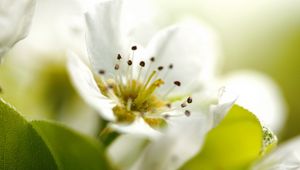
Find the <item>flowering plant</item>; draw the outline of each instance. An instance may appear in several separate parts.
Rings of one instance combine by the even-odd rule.
[[[277,137],[273,131],[278,132],[281,128],[284,115],[280,109],[273,109],[268,116],[260,112],[266,108],[261,103],[268,102],[268,107],[283,108],[282,103],[276,89],[272,83],[267,83],[266,78],[250,79],[257,74],[251,73],[234,75],[228,78],[217,76],[218,60],[220,56],[217,37],[212,29],[205,25],[193,20],[185,21],[158,31],[150,40],[142,40],[136,35],[143,35],[139,31],[150,33],[147,27],[129,28],[123,21],[125,13],[123,0],[109,0],[97,3],[85,14],[87,54],[72,48],[67,51],[68,58],[67,67],[71,81],[82,99],[99,114],[101,125],[99,134],[92,136],[84,135],[57,122],[45,120],[30,120],[22,115],[12,106],[1,98],[0,105],[0,162],[0,169],[131,169],[135,170],[198,169],[252,169],[256,170],[271,169],[300,169],[299,148],[300,143],[298,138],[282,146],[277,149]],[[17,30],[17,36],[4,32],[5,38],[1,39],[1,56],[20,39],[24,38],[26,34],[34,6],[32,1],[17,2],[11,0],[13,9],[18,8],[22,14],[12,15],[3,15],[4,21],[14,21],[8,26]],[[263,93],[266,98],[260,97]],[[237,95],[232,91],[238,91]]]

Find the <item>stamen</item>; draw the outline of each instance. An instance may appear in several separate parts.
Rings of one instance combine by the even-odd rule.
[[[155,62],[155,57],[151,57],[150,60],[151,62]]]
[[[145,62],[143,61],[142,61],[138,64],[142,67],[144,67],[145,66]]]
[[[141,73],[142,73],[142,68],[145,67],[145,63],[146,62],[142,61],[138,64],[141,66],[139,69],[137,80],[137,82],[139,82]]]
[[[115,65],[114,69],[117,70],[119,70],[119,66],[120,68],[119,64],[115,64]]]
[[[132,60],[128,60],[127,63],[130,67],[132,64]]]
[[[133,46],[130,48],[134,51],[137,50],[137,46]]]
[[[163,66],[159,66],[158,69],[158,71],[162,71],[164,67]]]
[[[99,70],[99,72],[97,72],[101,75],[104,75],[105,74],[105,70]]]
[[[120,54],[117,55],[117,60],[121,60],[122,58]]]
[[[174,81],[174,85],[176,85],[171,88],[164,94],[162,98],[164,99],[174,90],[177,85],[178,88],[181,84],[181,82],[179,81]]]
[[[187,103],[191,104],[193,100],[191,99],[193,98],[189,97],[187,99]]]
[[[130,97],[127,101],[127,110],[130,111],[131,111],[132,99]]]
[[[183,108],[187,106],[187,104],[185,102],[181,104],[182,109]]]
[[[179,87],[180,85],[181,87],[181,82],[179,81],[174,81],[174,84]]]
[[[152,68],[152,64],[155,60],[155,58],[153,57],[151,57],[150,60],[151,61],[149,65],[145,74],[145,78],[144,80],[145,82],[150,73],[150,69]]]
[[[184,114],[188,117],[192,114],[191,113],[189,110],[185,110]]]
[[[173,64],[169,64],[168,68],[163,77],[163,79],[167,79],[166,78],[170,70],[173,69]]]

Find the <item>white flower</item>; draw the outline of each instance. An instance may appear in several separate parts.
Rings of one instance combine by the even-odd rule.
[[[209,111],[202,108],[202,103],[210,104],[209,99],[213,98],[212,91],[223,82],[227,82],[226,78],[218,79],[215,74],[217,66],[216,61],[218,57],[217,40],[211,29],[197,23],[182,24],[165,29],[157,33],[147,44],[144,48],[131,41],[133,37],[127,37],[123,30],[127,26],[122,24],[122,0],[103,1],[93,9],[86,14],[87,30],[87,46],[89,54],[90,63],[84,63],[74,52],[69,52],[69,60],[68,67],[74,85],[85,101],[98,110],[103,118],[112,122],[111,127],[126,133],[144,134],[156,137],[144,151],[132,168],[132,158],[127,155],[136,149],[133,145],[121,150],[128,143],[133,143],[130,138],[123,139],[125,143],[118,140],[113,144],[109,151],[112,161],[119,163],[119,167],[138,169],[152,168],[154,164],[156,169],[175,169],[199,151],[207,131],[219,122],[225,115],[234,102],[240,98],[247,98],[250,94],[242,95],[238,98],[234,95],[228,97],[225,90],[221,90],[221,97],[218,104],[211,107],[212,116],[205,114]],[[255,87],[249,86],[246,90],[253,91],[258,87],[262,89],[258,95],[241,105],[253,102],[262,103],[267,99],[258,96],[274,92],[267,89],[271,86],[261,83]],[[152,128],[162,122],[167,122],[169,128],[165,129],[164,135],[158,137],[158,132]],[[256,80],[247,79],[247,74],[244,82],[251,84]],[[160,104],[148,107],[150,102],[156,102]],[[193,98],[193,104],[188,104],[189,97]],[[281,112],[273,112],[269,114],[285,114]],[[282,96],[275,94],[276,99]],[[136,135],[132,140],[136,142]],[[163,163],[156,164],[163,159]],[[237,89],[244,88],[239,85]],[[283,106],[278,102],[278,107]],[[146,80],[150,80],[148,85]],[[274,104],[271,99],[270,104]],[[126,162],[130,159],[131,163]],[[255,107],[255,104],[250,106]]]
[[[123,34],[126,25],[122,25],[122,0],[113,0],[100,3],[92,10],[86,14],[87,30],[87,46],[92,69],[82,62],[75,53],[69,51],[69,62],[68,67],[73,81],[81,96],[91,105],[98,110],[103,118],[113,122],[112,127],[122,132],[144,134],[155,136],[159,133],[153,129],[161,126],[176,118],[187,118],[190,114],[200,115],[201,110],[195,110],[192,104],[194,93],[205,88],[207,82],[214,77],[215,69],[215,62],[218,51],[214,34],[206,27],[191,22],[170,27],[158,32],[147,44],[146,49],[129,40],[135,39]]]
[[[25,38],[28,32],[32,17],[35,5],[35,0],[1,0],[0,3],[0,26],[1,30],[0,35],[0,58],[16,43],[22,39]]]

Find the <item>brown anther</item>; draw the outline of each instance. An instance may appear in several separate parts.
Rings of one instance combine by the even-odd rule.
[[[169,103],[168,103],[165,105],[169,108],[171,108],[171,104]]]
[[[104,75],[105,74],[105,70],[99,70],[99,74]]]
[[[120,66],[118,65],[120,64],[115,64],[115,65],[114,69],[117,70],[118,70]]]
[[[163,66],[159,66],[158,69],[159,71],[163,70],[164,67]]]
[[[142,67],[144,67],[145,66],[145,62],[143,61],[142,61],[138,64]]]
[[[173,64],[171,64],[167,67],[170,69],[174,68],[173,67]]]
[[[191,101],[193,101],[191,97],[188,97],[187,99],[187,103],[189,103],[189,104],[193,102]]]
[[[156,61],[155,60],[155,57],[151,57],[150,60],[152,62]]]
[[[117,57],[118,60],[121,60],[122,58],[120,54],[118,54]]]
[[[129,66],[132,65],[132,60],[128,60],[127,63]]]
[[[109,84],[108,87],[108,89],[113,89],[115,87],[111,84]]]
[[[181,86],[181,82],[179,81],[174,81],[174,84],[177,86]]]
[[[137,50],[137,46],[133,46],[130,48],[134,51]]]
[[[189,110],[185,110],[184,114],[188,117],[192,114],[191,113]]]
[[[166,119],[167,119],[171,116],[168,114],[166,114],[162,116]]]
[[[183,108],[187,106],[187,104],[186,103],[182,103],[181,106]]]

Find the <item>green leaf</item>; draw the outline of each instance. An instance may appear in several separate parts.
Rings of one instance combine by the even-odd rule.
[[[235,104],[218,126],[211,130],[206,137],[205,142],[201,151],[192,159],[185,164],[182,169],[189,170],[205,169],[208,170],[242,169],[246,169],[254,160],[258,158],[261,152],[262,146],[263,134],[261,125],[258,119],[250,112],[236,105]]]
[[[42,121],[27,122],[19,113],[6,103],[0,99],[0,132],[1,136],[0,141],[0,169],[18,169],[27,170],[41,169],[45,170],[50,169],[78,170],[87,169],[92,170],[109,169],[107,162],[104,155],[104,150],[99,142],[95,140],[82,135],[66,127],[57,123]]]
[[[23,118],[13,109],[1,100],[0,103],[0,170],[15,169],[33,170],[36,169],[57,169],[57,166],[50,152],[44,142],[28,122]]]

